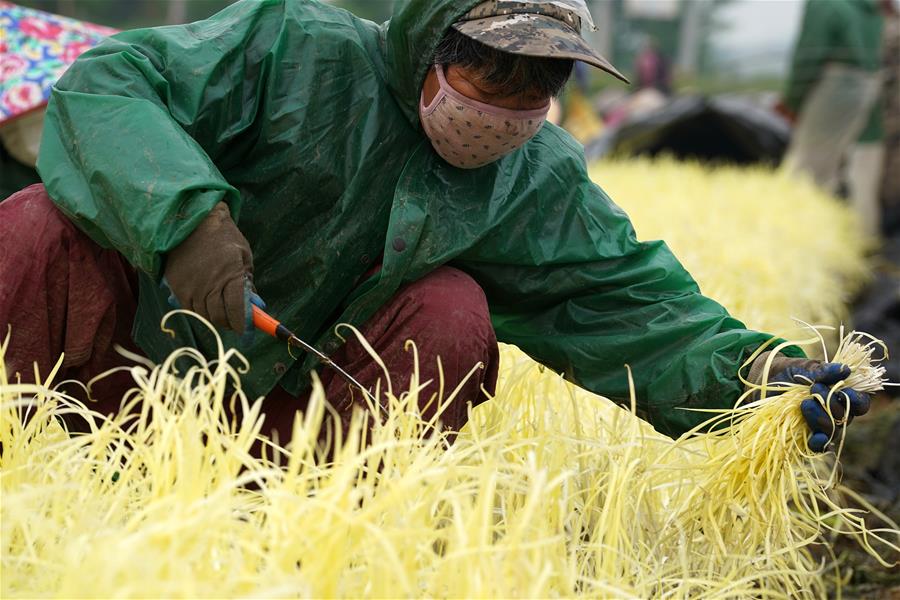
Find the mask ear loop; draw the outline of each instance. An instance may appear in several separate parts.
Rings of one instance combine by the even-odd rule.
[[[441,99],[446,96],[446,92],[441,82],[441,76],[438,74],[438,80],[439,88],[429,105],[425,105],[425,94],[424,85],[420,97],[420,112],[422,116],[428,116],[434,111]],[[430,68],[436,71],[436,73],[443,73],[443,68],[440,64],[435,64]]]

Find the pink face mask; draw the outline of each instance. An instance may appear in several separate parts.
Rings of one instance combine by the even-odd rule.
[[[424,103],[424,90],[420,101],[419,112],[422,125],[436,152],[449,163],[457,167],[467,169],[477,168],[495,161],[522,146],[538,132],[547,116],[550,106],[532,110],[513,110],[500,108],[468,98],[451,87],[446,80],[441,66],[435,66],[440,89],[427,107]]]

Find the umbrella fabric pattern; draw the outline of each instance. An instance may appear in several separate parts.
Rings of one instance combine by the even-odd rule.
[[[0,0],[0,124],[46,105],[53,85],[80,54],[97,45],[117,30],[24,7]]]

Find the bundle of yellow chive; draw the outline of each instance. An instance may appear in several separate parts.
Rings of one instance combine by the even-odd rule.
[[[884,515],[872,514],[883,526],[866,525],[861,510],[843,508],[834,461],[807,454],[805,428],[796,405],[807,391],[796,385],[779,396],[712,417],[730,422],[721,432],[671,442],[623,409],[568,384],[506,346],[497,398],[474,411],[470,425],[451,447],[416,416],[418,380],[391,401],[390,417],[362,445],[357,428],[329,461],[316,447],[317,431],[331,420],[321,398],[296,423],[292,446],[259,461],[247,452],[258,432],[259,400],[225,395],[229,380],[238,386],[243,359],[232,350],[177,377],[172,372],[173,357],[163,365],[135,364],[135,390],[122,403],[146,407],[138,416],[93,417],[92,433],[69,438],[54,417],[62,411],[90,412],[52,391],[53,374],[43,374],[44,386],[18,386],[0,361],[0,530],[0,592],[5,597],[476,597],[820,597],[840,583],[840,567],[828,551],[832,535],[851,535],[889,567],[900,555],[897,525]],[[739,178],[743,186],[727,196],[738,216],[741,202],[779,206],[785,195],[804,196],[813,209],[809,229],[846,226],[847,239],[829,239],[854,256],[832,262],[791,249],[796,234],[777,251],[782,261],[799,260],[816,273],[806,281],[861,280],[862,248],[852,251],[851,218],[835,202],[764,172],[702,171],[699,167],[663,162],[660,171],[682,172],[686,190],[701,186],[690,178]],[[845,336],[834,357],[853,366],[853,385],[873,390],[881,386],[880,345],[864,336]],[[798,284],[784,271],[767,281],[750,269],[759,301],[772,323],[790,316],[822,322],[840,315],[841,305],[817,305],[814,312],[779,305],[767,291],[776,284]],[[689,202],[710,203],[716,199],[685,196],[673,186],[656,200],[690,212]],[[732,269],[734,263],[701,267],[682,256],[708,294],[717,268]],[[725,259],[759,247],[733,243],[746,221],[734,223]],[[244,402],[244,420],[232,424],[222,415],[224,402]],[[630,165],[598,165],[595,175],[618,199],[629,193],[606,184],[602,173]],[[765,178],[784,195],[779,198],[740,191],[766,185]],[[627,207],[642,237],[656,237],[634,207]],[[760,209],[754,218],[770,223],[771,215]],[[777,234],[761,224],[754,235]],[[652,204],[652,192],[634,200]]]

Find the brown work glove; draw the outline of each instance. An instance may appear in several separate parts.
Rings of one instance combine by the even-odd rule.
[[[252,284],[252,257],[249,244],[232,219],[227,205],[220,201],[191,234],[180,244],[168,253],[164,276],[175,297],[183,308],[189,309],[210,320],[214,325],[243,334],[247,328],[248,317],[250,313],[249,294],[254,292]]]
[[[773,385],[767,396],[777,395],[779,384],[798,383],[810,386],[810,398],[804,399],[800,404],[800,410],[811,432],[808,442],[809,448],[816,452],[822,452],[830,441],[839,435],[843,425],[849,424],[853,417],[863,415],[868,411],[870,403],[869,395],[851,388],[843,388],[836,393],[831,393],[831,387],[849,377],[851,369],[842,363],[826,363],[818,360],[801,358],[791,358],[778,354],[773,358],[768,375],[768,383]],[[750,383],[758,385],[762,383],[764,367],[772,352],[766,352],[759,355],[751,365],[747,379]],[[829,411],[823,405],[828,399]]]

